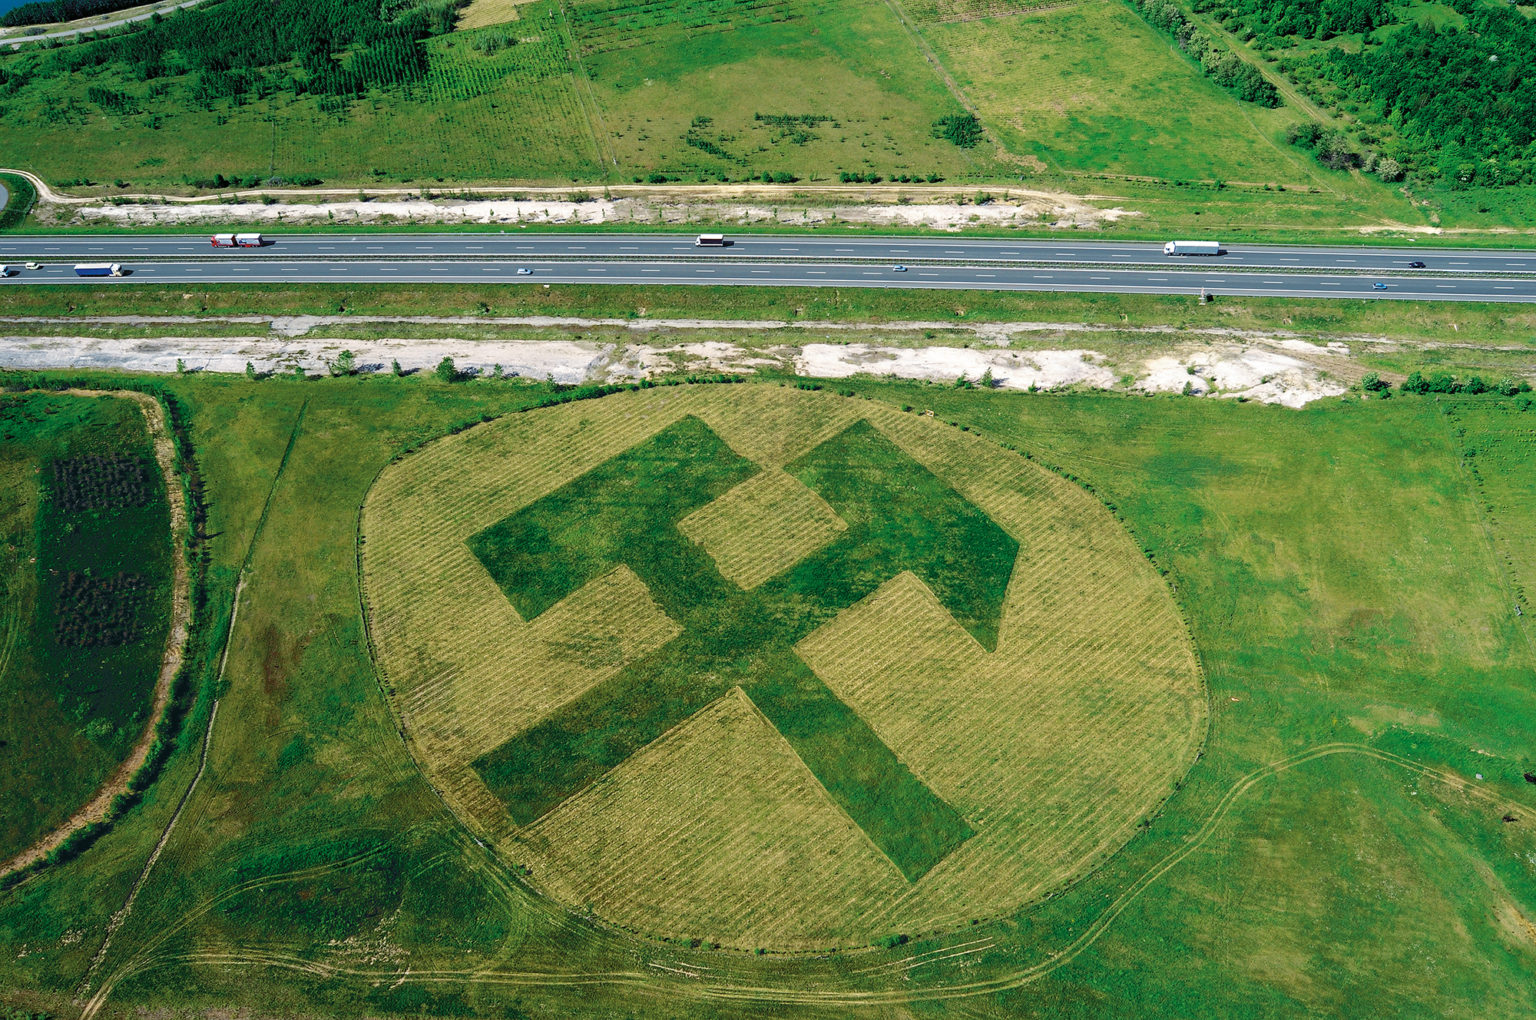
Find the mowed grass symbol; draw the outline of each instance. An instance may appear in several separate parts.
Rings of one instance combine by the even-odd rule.
[[[534,619],[577,590],[622,565],[633,571],[681,631],[677,636],[472,763],[518,825],[532,823],[737,686],[788,742],[829,794],[909,880],[914,882],[974,833],[964,818],[918,779],[864,721],[818,679],[794,650],[796,643],[903,572],[918,576],[965,631],[991,651],[1019,544],[990,518],[866,421],[859,421],[786,466],[786,472],[823,498],[848,526],[834,541],[748,592],[724,578],[705,549],[678,530],[680,520],[761,472],[696,417],[689,416],[468,539],[469,546],[525,621]]]

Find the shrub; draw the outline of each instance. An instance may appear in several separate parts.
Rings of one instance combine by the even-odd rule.
[[[972,113],[945,115],[934,124],[935,137],[942,138],[961,148],[973,148],[982,140],[982,128],[980,122]]]

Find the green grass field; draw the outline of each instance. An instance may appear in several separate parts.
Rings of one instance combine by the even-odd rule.
[[[8,859],[65,821],[113,772],[145,728],[169,624],[170,576],[169,520],[165,492],[140,410],[129,401],[61,396],[0,397],[0,468],[6,480],[1,524],[4,592],[0,620],[0,740],[6,766],[0,773],[0,859]]]
[[[206,772],[89,985],[92,1016],[240,1008],[299,1015],[826,1016],[851,1012],[1017,1017],[1161,1015],[1518,1016],[1536,1012],[1527,974],[1536,958],[1536,849],[1528,735],[1535,719],[1527,616],[1514,615],[1532,512],[1520,478],[1530,473],[1530,409],[1489,397],[1324,402],[1302,411],[1217,401],[986,393],[858,381],[848,407],[922,425],[903,403],[1069,471],[1093,487],[1167,573],[1206,672],[1212,717],[1202,760],[1127,846],[1057,897],[947,935],[892,929],[892,947],[812,958],[661,942],[598,926],[535,895],[452,821],[412,763],[369,662],[356,577],[358,511],[377,474],[396,455],[460,425],[547,399],[544,386],[379,379],[258,382],[189,376],[165,381],[186,404],[210,493],[210,604],[226,618],[238,565],[251,558],[222,687],[206,691],[162,784],[86,855],[0,896],[0,1003],[68,1015],[111,914],[119,910],[196,767],[212,693],[220,698]],[[759,725],[730,701],[708,720],[729,736]],[[564,406],[572,426],[607,413],[606,400]],[[707,731],[689,731],[694,747],[718,748]]]

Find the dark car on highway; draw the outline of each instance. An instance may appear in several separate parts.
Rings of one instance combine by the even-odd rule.
[[[1426,264],[1422,261],[1413,261],[1408,264],[1407,268],[1420,269],[1426,268]]]

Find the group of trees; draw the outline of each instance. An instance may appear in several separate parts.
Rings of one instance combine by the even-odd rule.
[[[1408,176],[1461,188],[1536,183],[1536,90],[1528,85],[1536,71],[1536,23],[1508,5],[1475,0],[1447,0],[1465,26],[1423,20],[1399,0],[1194,0],[1194,10],[1212,15],[1266,53],[1291,49],[1278,66],[1309,94],[1350,114],[1348,133],[1305,124],[1291,141],[1315,153],[1326,166],[1370,170],[1389,182]],[[1361,45],[1295,48],[1299,40],[1326,39],[1338,35],[1360,35]],[[1144,8],[1156,10],[1168,0],[1144,0]],[[1405,21],[1390,34],[1375,29]]]
[[[109,13],[137,5],[142,0],[38,0],[17,7],[0,16],[0,25],[7,27],[25,26],[70,21]]]
[[[1327,39],[1340,34],[1368,32],[1393,20],[1388,0],[1195,0],[1194,10],[1201,13],[1212,12],[1223,18],[1234,18],[1269,46],[1286,37]]]
[[[1491,383],[1475,375],[1463,380],[1448,373],[1438,372],[1427,375],[1415,370],[1407,376],[1400,388],[1403,393],[1424,394],[1432,393],[1443,394],[1463,393],[1475,395],[1489,393],[1511,396],[1532,391],[1529,381],[1506,378]],[[1367,376],[1362,385],[1368,390],[1387,390],[1385,382],[1376,377],[1372,386],[1372,376]]]
[[[1405,145],[1402,155],[1419,175],[1443,179],[1453,187],[1506,185],[1536,181],[1536,90],[1529,85],[1536,72],[1536,23],[1511,9],[1486,5],[1473,0],[1454,0],[1454,6],[1466,19],[1465,31],[1415,23],[1356,54],[1332,49],[1320,63],[1321,72],[1398,129]]]
[[[1185,52],[1200,65],[1205,74],[1218,84],[1243,100],[1272,108],[1281,105],[1278,92],[1257,67],[1241,58],[1189,21],[1173,0],[1132,0],[1139,12],[1149,24],[1172,37]]]
[[[452,30],[457,9],[468,0],[424,0],[385,19],[377,0],[225,0],[179,12],[174,18],[153,18],[137,30],[52,51],[35,69],[36,76],[57,77],[97,67],[118,66],[130,77],[144,81],[192,74],[190,99],[205,107],[218,100],[244,101],[250,96],[284,92],[355,98],[370,89],[406,84],[424,78],[428,69],[423,39]]]

